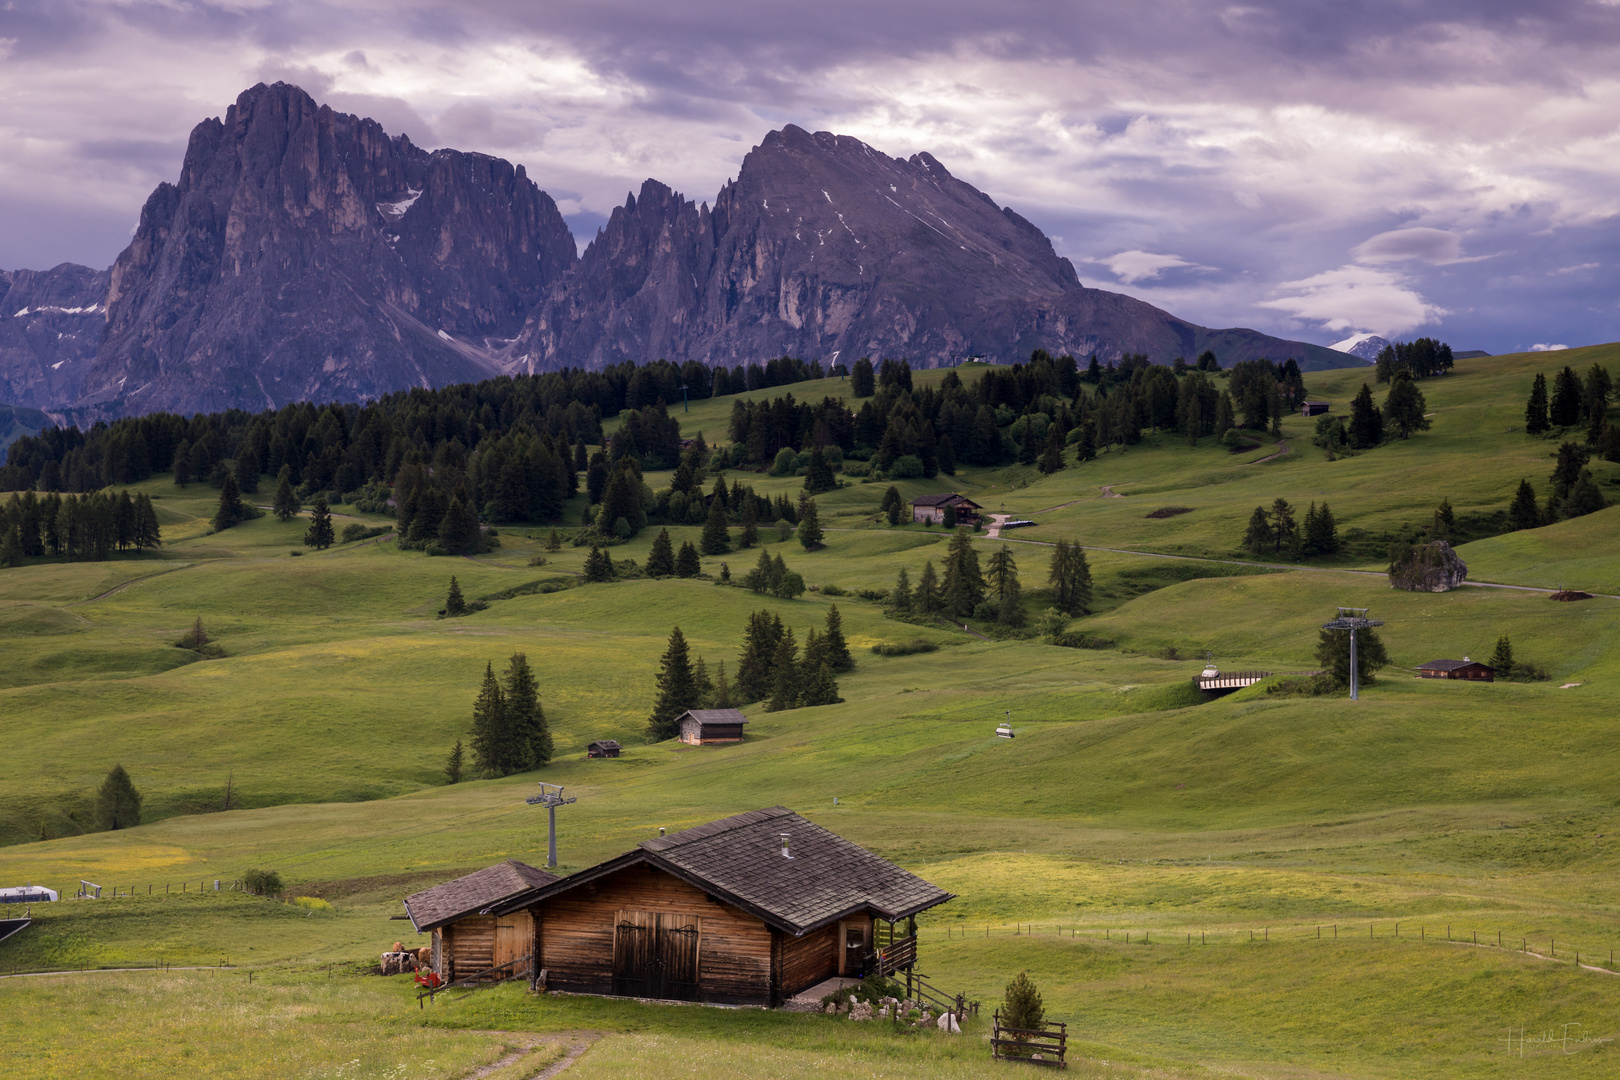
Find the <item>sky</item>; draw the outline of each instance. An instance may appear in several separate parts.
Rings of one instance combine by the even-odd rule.
[[[1620,341],[1620,0],[1268,0],[1264,2],[827,0],[789,5],[758,0],[457,0],[0,0],[0,268],[47,268],[65,260],[106,267],[127,243],[148,192],[177,176],[190,129],[258,81],[292,81],[334,108],[370,116],[421,146],[483,151],[518,162],[558,203],[582,245],[643,178],[656,177],[696,200],[710,200],[766,132],[787,123],[854,136],[895,157],[929,150],[955,174],[1042,227],[1088,286],[1129,293],[1208,327],[1245,326],[1320,344],[1426,335],[1494,353]]]

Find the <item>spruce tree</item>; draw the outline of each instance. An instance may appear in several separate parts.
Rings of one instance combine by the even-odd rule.
[[[1383,416],[1374,403],[1369,385],[1364,382],[1352,403],[1351,418],[1348,430],[1351,445],[1355,449],[1366,449],[1378,446],[1383,441]]]
[[[1302,535],[1301,554],[1307,557],[1314,556],[1320,553],[1318,543],[1320,531],[1319,514],[1316,504],[1312,500],[1304,517],[1301,531]]]
[[[707,708],[713,707],[712,700],[715,690],[714,682],[708,673],[706,662],[703,657],[699,656],[693,670],[694,683],[698,707]]]
[[[462,781],[465,763],[465,752],[462,741],[458,739],[455,743],[446,760],[445,770],[446,782],[451,785]]]
[[[1297,532],[1297,525],[1295,521],[1293,507],[1284,499],[1280,497],[1274,500],[1271,515],[1271,529],[1275,546],[1274,550],[1280,552],[1285,544],[1293,545]]]
[[[855,664],[842,630],[842,619],[836,605],[830,605],[825,618],[825,629],[822,638],[825,660],[834,671],[843,672],[853,670]]]
[[[751,614],[745,632],[744,650],[738,659],[736,690],[740,703],[764,700],[770,693],[776,646],[784,630],[779,618],[768,611],[763,610]]]
[[[1269,515],[1263,506],[1256,506],[1251,515],[1243,541],[1244,548],[1256,556],[1264,554],[1273,537]]]
[[[839,703],[844,700],[839,694],[839,690],[832,666],[824,661],[811,668],[807,665],[801,693],[801,704],[806,707],[827,705]]]
[[[549,763],[553,753],[553,741],[538,695],[537,681],[524,653],[516,653],[510,658],[503,689],[506,721],[505,752],[507,772],[526,771]]]
[[[143,493],[137,499],[137,521],[136,544],[137,549],[155,548],[161,545],[161,532],[155,509],[149,496]],[[25,537],[25,554],[27,542]]]
[[[914,601],[916,609],[920,612],[927,614],[937,613],[944,610],[944,597],[933,562],[928,559],[919,578]]]
[[[903,566],[898,573],[896,584],[887,597],[888,606],[891,611],[903,614],[908,613],[912,610],[913,602],[913,596],[908,574]]]
[[[464,597],[460,589],[456,576],[452,575],[445,606],[445,616],[450,617],[459,617],[467,614],[468,610]]]
[[[666,650],[660,662],[660,671],[656,678],[657,696],[647,727],[647,736],[650,741],[663,741],[678,735],[677,719],[687,711],[699,707],[696,684],[690,661],[688,643],[677,625],[671,633]]]
[[[1076,445],[1077,461],[1084,462],[1094,460],[1097,453],[1098,437],[1096,420],[1090,416],[1082,421],[1080,428],[1081,433],[1080,438]]]
[[[837,487],[837,481],[821,447],[817,446],[812,449],[803,483],[803,491],[813,495],[833,490]]]
[[[1006,987],[1004,999],[1000,1011],[1000,1023],[1005,1027],[1034,1031],[1041,1030],[1045,1017],[1043,999],[1037,987],[1025,972],[1021,971]]]
[[[1547,386],[1544,373],[1538,373],[1535,377],[1532,389],[1526,405],[1526,433],[1532,435],[1541,435],[1550,429]]]
[[[753,497],[749,496],[746,500],[744,507],[742,526],[738,539],[738,548],[747,549],[758,543],[757,517],[757,510]]]
[[[1021,601],[1021,589],[1016,564],[1009,545],[1003,543],[990,559],[987,568],[990,595],[994,598],[997,610],[997,621],[1005,625],[1018,626],[1024,623],[1024,614]]]
[[[333,526],[330,512],[324,497],[317,497],[311,512],[311,521],[304,538],[304,545],[321,550],[331,546],[334,540]]]
[[[1349,635],[1348,631],[1323,629],[1319,633],[1319,641],[1316,652],[1316,658],[1321,666],[1323,675],[1332,685],[1346,688],[1349,684]],[[1357,631],[1357,663],[1359,684],[1368,685],[1375,681],[1374,673],[1389,663],[1387,652],[1376,632],[1370,628]]]
[[[1534,492],[1526,479],[1522,478],[1508,512],[1506,525],[1509,531],[1517,531],[1536,528],[1542,524],[1541,515]]]
[[[985,598],[985,587],[977,556],[966,531],[958,531],[953,534],[946,554],[943,587],[944,605],[947,613],[960,618],[970,617],[974,610]]]
[[[1058,424],[1054,423],[1049,426],[1044,449],[1038,461],[1038,469],[1045,476],[1065,468],[1063,432]]]
[[[511,771],[504,767],[504,753],[508,740],[504,693],[490,663],[486,663],[486,673],[473,709],[471,744],[476,768],[481,775],[499,776]]]
[[[257,493],[259,472],[257,462],[250,449],[244,447],[235,460],[233,466],[233,474],[240,492],[247,493]]]
[[[767,711],[774,712],[796,708],[800,702],[801,692],[801,676],[796,643],[791,629],[786,629],[777,641],[772,661],[772,678],[769,699],[766,706]]]
[[[717,495],[711,503],[708,515],[700,540],[702,553],[706,555],[718,555],[727,553],[731,548],[727,514],[723,499]]]
[[[1324,501],[1319,511],[1318,522],[1320,534],[1319,544],[1320,554],[1332,554],[1337,553],[1340,547],[1340,540],[1337,532],[1336,521],[1328,504]]]
[[[1410,373],[1402,371],[1395,375],[1384,408],[1384,418],[1387,426],[1393,430],[1400,439],[1408,439],[1413,432],[1429,430],[1431,421],[1424,413],[1427,404]]]
[[[813,550],[822,546],[823,534],[815,500],[811,499],[804,502],[800,509],[800,519],[798,527],[798,539],[806,551]]]
[[[655,577],[669,576],[675,573],[673,547],[667,528],[661,528],[650,549],[646,564],[646,574]]]
[[[583,572],[586,582],[597,583],[613,580],[614,576],[614,569],[611,558],[607,552],[592,544],[584,562]]]
[[[1580,379],[1571,366],[1565,366],[1555,377],[1549,408],[1549,418],[1552,425],[1558,427],[1574,426],[1580,422],[1583,411],[1583,387]]]
[[[701,561],[697,550],[690,541],[684,541],[674,561],[674,570],[677,577],[684,578],[690,578],[698,576],[701,572]]]
[[[218,504],[212,520],[212,526],[216,532],[226,530],[246,518],[246,508],[241,501],[239,488],[234,477],[228,474],[224,479]]]
[[[130,828],[140,824],[141,816],[142,798],[122,765],[118,764],[111,769],[98,789],[95,810],[96,827],[98,831],[109,831]]]
[[[710,707],[717,709],[733,708],[734,702],[734,694],[726,676],[725,661],[718,662],[712,696],[709,703]]]
[[[1451,540],[1455,529],[1455,515],[1448,498],[1444,498],[1434,512],[1429,529],[1429,541]]]
[[[550,530],[545,547],[548,552],[557,552],[561,550],[562,546],[562,538],[558,529],[555,526]]]
[[[293,490],[290,480],[289,469],[284,465],[279,477],[276,491],[273,498],[272,509],[275,516],[284,522],[301,512],[302,507]]]
[[[0,542],[0,567],[17,567],[22,565],[24,560],[23,547],[20,526],[13,524],[5,530],[3,542]]]
[[[448,553],[458,555],[472,550],[479,540],[480,530],[475,511],[458,490],[452,496],[438,531],[438,544]]]
[[[1507,679],[1511,678],[1515,669],[1515,661],[1509,636],[1502,635],[1496,644],[1490,665],[1498,678]]]

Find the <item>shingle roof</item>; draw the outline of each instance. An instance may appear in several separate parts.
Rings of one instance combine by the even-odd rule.
[[[1486,667],[1490,666],[1479,661],[1467,660],[1435,660],[1419,666],[1418,670],[1453,671],[1468,667],[1477,666]]]
[[[676,724],[688,717],[695,719],[701,724],[743,724],[747,722],[745,715],[735,708],[720,709],[690,710],[676,718]]]
[[[418,932],[426,931],[478,912],[501,900],[560,880],[557,876],[514,859],[508,860],[412,895],[404,901],[408,916]]]
[[[869,907],[886,920],[903,918],[952,899],[953,895],[781,806],[746,813],[640,843],[637,850],[503,904],[503,910],[514,910],[641,861],[657,866],[787,932],[800,935]],[[781,836],[789,833],[791,858],[783,857]]]
[[[606,749],[611,748],[622,748],[620,743],[616,740],[611,739],[595,740],[587,745],[590,747],[598,747]]]
[[[976,507],[980,505],[955,492],[922,496],[912,500],[913,506],[937,506],[949,504],[954,502],[967,504]]]

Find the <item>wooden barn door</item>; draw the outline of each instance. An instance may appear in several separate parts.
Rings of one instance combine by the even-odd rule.
[[[641,911],[620,911],[615,928],[613,973],[613,992],[618,995],[666,999],[694,1000],[699,996],[698,971],[700,928],[699,920],[692,916]]]
[[[528,955],[532,940],[528,915],[525,911],[496,918],[493,957],[493,966],[498,967],[510,963]]]

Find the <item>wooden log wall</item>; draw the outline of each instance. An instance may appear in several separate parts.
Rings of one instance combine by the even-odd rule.
[[[840,924],[835,923],[797,938],[785,934],[781,952],[780,992],[784,998],[789,998],[821,982],[838,974],[839,950],[842,946]]]
[[[538,966],[546,969],[549,988],[577,992],[611,994],[616,921],[621,911],[669,912],[693,916],[700,920],[699,963],[700,999],[722,1003],[770,1003],[772,932],[762,921],[670,875],[643,864],[621,870],[537,905]]]
[[[493,967],[496,920],[490,916],[468,916],[444,928],[445,954],[448,970],[443,973],[447,979],[462,978]]]

